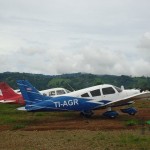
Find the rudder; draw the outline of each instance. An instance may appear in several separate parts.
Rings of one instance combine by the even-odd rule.
[[[3,96],[4,99],[8,99],[14,96],[17,96],[18,95],[8,84],[4,82],[0,82],[0,87],[1,93],[2,95],[0,96]]]
[[[26,105],[31,105],[33,104],[41,101],[50,99],[52,97],[49,97],[41,95],[41,93],[34,87],[33,87],[31,83],[26,80],[18,80],[17,83],[23,96],[26,103]]]

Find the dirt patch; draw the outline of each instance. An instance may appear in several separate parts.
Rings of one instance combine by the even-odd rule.
[[[127,114],[121,113],[118,108],[118,111],[120,115],[115,119],[109,119],[105,117],[101,116],[103,115],[101,114],[107,110],[101,110],[95,111],[94,115],[93,117],[88,119],[86,118],[81,117],[78,112],[76,112],[69,114],[69,111],[66,116],[66,113],[57,113],[57,115],[52,118],[51,116],[49,118],[45,118],[41,119],[40,115],[38,119],[39,120],[34,121],[31,123],[27,125],[23,125],[23,126],[17,123],[16,124],[8,125],[0,125],[0,131],[13,130],[32,131],[38,131],[57,130],[76,130],[80,129],[89,130],[115,130],[134,129],[141,128],[147,126],[149,127],[150,125],[146,125],[145,122],[149,120],[150,120],[150,108],[140,108],[135,116],[131,116]],[[52,115],[51,112],[49,115]]]
[[[2,131],[9,130],[11,127],[7,125],[0,125],[0,133]]]
[[[84,118],[75,113],[75,117],[70,119],[62,119],[54,121],[48,120],[44,120],[40,123],[27,126],[21,130],[29,131],[38,130],[36,131],[54,130],[72,130],[76,129],[95,130],[111,130],[130,129],[135,129],[140,128],[143,126],[145,126],[145,121],[149,120],[150,118],[150,109],[141,109],[135,116],[131,116],[127,114],[120,113],[119,117],[115,119],[108,119],[98,114],[101,114],[101,111],[96,111],[95,115],[91,118],[90,119]],[[131,120],[135,120],[139,121],[139,124],[129,125],[127,125],[126,121],[130,121]]]

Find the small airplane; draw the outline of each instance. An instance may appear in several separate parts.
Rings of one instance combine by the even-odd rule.
[[[8,84],[4,82],[0,82],[0,89],[2,97],[1,99],[0,97],[0,103],[11,103],[24,105],[25,103],[25,102],[21,94],[17,93],[17,91],[14,91]]]
[[[34,87],[26,80],[18,80],[17,83],[24,98],[26,102],[26,103],[25,107],[18,108],[18,110],[22,110],[30,112],[47,111],[80,111],[80,114],[84,116],[85,117],[90,117],[93,115],[93,111],[99,109],[106,108],[108,109],[103,115],[110,118],[114,118],[118,116],[117,112],[112,110],[111,108],[121,106],[128,105],[132,104],[134,100],[138,100],[148,98],[150,98],[150,92],[142,92],[141,94],[140,90],[132,89],[127,90],[118,88],[118,87],[109,84],[99,85],[75,91],[59,96],[58,95],[54,97],[47,96],[41,95],[39,91]],[[122,109],[121,111],[130,115],[133,115],[138,111],[134,108],[131,107],[126,109]]]
[[[13,90],[8,84],[4,82],[0,82],[0,103],[9,103],[18,104],[25,105],[25,104],[24,97],[23,99],[21,92],[20,94],[20,90]],[[50,96],[61,95],[67,93],[71,92],[70,91],[66,89],[62,88],[51,88],[53,89],[49,89],[41,91],[40,92],[41,94]]]
[[[53,89],[49,89],[40,91],[40,93],[46,96],[51,96],[62,95],[68,93],[70,93],[70,91],[64,88],[51,88]]]

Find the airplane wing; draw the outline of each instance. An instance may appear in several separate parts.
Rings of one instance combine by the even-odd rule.
[[[116,106],[122,105],[131,101],[133,101],[145,99],[149,99],[150,97],[150,92],[141,92],[143,93],[136,94],[122,99],[116,100],[106,104],[107,105],[102,105],[105,107],[112,107],[118,105]]]
[[[12,103],[16,102],[16,100],[0,100],[0,103]]]

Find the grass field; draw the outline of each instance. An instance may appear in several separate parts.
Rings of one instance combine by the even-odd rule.
[[[140,130],[135,130],[111,131],[100,131],[78,130],[69,130],[71,131],[63,130],[56,130],[54,131],[18,131],[14,132],[10,131],[4,131],[0,133],[0,149],[5,150],[84,150],[82,149],[91,150],[125,150],[129,149],[134,150],[149,150],[150,148],[150,131],[148,131],[143,135]]]
[[[24,128],[29,125],[38,124],[42,123],[44,120],[44,122],[48,122],[51,121],[51,122],[59,120],[63,120],[65,117],[65,120],[69,119],[74,118],[73,113],[74,112],[62,112],[64,113],[56,112],[41,112],[31,113],[23,111],[19,111],[15,109],[21,106],[17,105],[7,104],[0,104],[0,131],[4,130],[3,129],[3,125],[5,127],[9,127],[6,129],[11,130],[15,130],[19,129]]]
[[[137,115],[133,116],[130,116],[126,114],[120,113],[119,117],[113,120],[104,118],[100,115],[104,110],[97,111],[94,116],[90,119],[81,118],[77,112],[63,112],[65,113],[57,112],[43,112],[31,113],[15,110],[20,106],[14,105],[4,104],[0,104],[0,149],[3,150],[48,150],[46,149],[55,150],[78,150],[82,149],[91,150],[124,150],[128,149],[137,150],[149,150],[150,148],[150,101],[146,100],[141,102],[137,102],[135,106],[137,107],[139,111]]]

